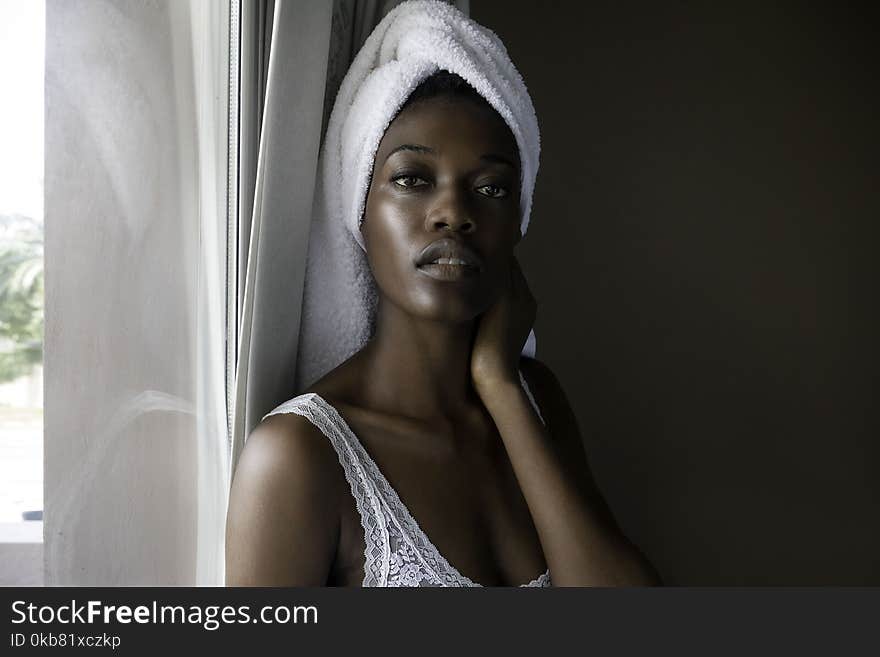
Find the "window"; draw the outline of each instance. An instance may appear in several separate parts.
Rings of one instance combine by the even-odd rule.
[[[43,325],[43,152],[45,7],[43,2],[20,2],[0,0],[0,83],[6,91],[0,107],[0,141],[3,145],[0,157],[0,543],[42,543],[43,478],[43,409],[42,366]]]

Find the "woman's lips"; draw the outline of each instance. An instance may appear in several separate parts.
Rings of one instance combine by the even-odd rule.
[[[419,271],[435,279],[445,281],[461,281],[473,278],[479,275],[482,267],[482,262],[478,254],[466,245],[454,239],[446,237],[435,241],[424,248],[416,259],[415,265]]]
[[[417,267],[418,271],[437,280],[446,281],[462,281],[477,277],[479,274],[479,268],[468,265],[454,264],[427,264]]]

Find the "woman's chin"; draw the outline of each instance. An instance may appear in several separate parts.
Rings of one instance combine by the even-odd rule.
[[[463,299],[437,299],[428,304],[422,303],[411,309],[411,314],[418,318],[430,321],[453,324],[462,324],[471,322],[486,310],[486,304],[470,303]]]

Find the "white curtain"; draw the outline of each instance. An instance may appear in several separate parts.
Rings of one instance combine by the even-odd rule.
[[[240,228],[240,234],[249,234],[246,268],[247,272],[241,312],[234,413],[231,472],[248,435],[264,414],[282,402],[298,394],[294,380],[306,259],[320,143],[335,95],[351,61],[378,22],[402,0],[311,0],[307,1],[275,0],[259,153],[255,174],[253,210],[250,225]],[[240,190],[247,188],[247,163],[242,161]],[[468,13],[469,1],[459,0],[455,5]],[[241,147],[243,153],[248,150],[243,129]],[[242,97],[242,111],[246,103],[261,100]],[[259,52],[259,44],[252,44],[249,49]],[[256,22],[254,30],[266,24]],[[243,58],[246,39],[243,35]]]
[[[45,566],[48,585],[206,585],[222,583],[222,536],[229,466],[225,388],[225,313],[228,201],[229,4],[210,0],[172,1],[148,3],[89,0],[48,0],[47,5],[45,181],[46,255],[45,407]]]
[[[199,236],[199,267],[197,292],[196,353],[196,426],[198,475],[197,486],[197,508],[198,512],[196,566],[196,586],[221,585],[224,580],[223,542],[230,462],[227,398],[227,287],[231,279],[227,274],[230,220],[234,203],[234,178],[230,178],[230,151],[234,152],[235,132],[230,133],[230,70],[232,34],[231,4],[214,0],[190,0],[188,4],[171,3],[173,25],[189,25],[193,74],[193,107],[189,109],[195,118]],[[188,6],[189,17],[181,12]]]

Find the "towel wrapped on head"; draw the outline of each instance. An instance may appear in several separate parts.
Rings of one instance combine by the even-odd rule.
[[[364,242],[360,230],[376,152],[387,128],[417,86],[441,69],[459,75],[481,95],[505,121],[517,142],[520,159],[521,233],[527,232],[540,153],[539,129],[533,105],[523,81],[497,35],[441,0],[412,0],[398,5],[379,23],[356,56],[341,85],[330,116],[320,158],[308,252],[296,380],[301,390],[360,350],[372,335],[378,296],[364,251]],[[534,355],[534,336],[532,332],[522,354]]]

